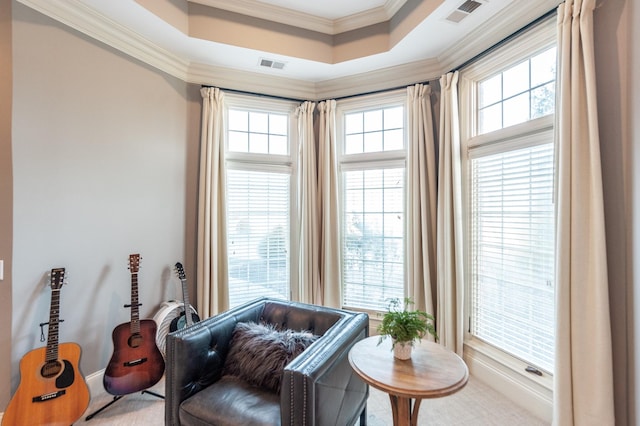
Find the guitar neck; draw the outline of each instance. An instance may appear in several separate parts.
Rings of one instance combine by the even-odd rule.
[[[181,279],[182,289],[183,293],[184,309],[185,315],[186,325],[189,326],[193,324],[193,322],[190,309],[190,305],[187,286],[186,279]]]
[[[138,287],[138,272],[132,272],[131,275],[131,334],[139,334],[140,332],[139,300]]]
[[[58,360],[59,325],[60,288],[54,288],[52,290],[48,331],[47,346],[45,359],[47,362]]]

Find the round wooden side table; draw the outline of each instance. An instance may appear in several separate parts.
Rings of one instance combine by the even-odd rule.
[[[410,359],[404,361],[395,359],[391,347],[391,339],[388,338],[378,345],[379,336],[372,336],[360,341],[353,346],[349,353],[349,362],[356,373],[367,383],[377,389],[390,395],[394,426],[417,426],[418,414],[421,400],[425,398],[435,398],[450,395],[463,388],[468,380],[468,368],[461,358],[455,353],[436,343],[427,341],[416,342]]]

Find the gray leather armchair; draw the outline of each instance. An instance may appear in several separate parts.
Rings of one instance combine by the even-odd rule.
[[[368,315],[364,314],[300,303],[261,298],[167,335],[165,425],[204,425],[229,426],[234,425],[353,426],[360,417],[360,425],[366,425],[366,403],[369,393],[368,387],[352,370],[348,361],[348,352],[356,342],[368,336]],[[222,375],[234,328],[237,322],[252,322],[274,324],[281,329],[308,330],[320,337],[284,368],[280,394],[251,385],[237,378]]]

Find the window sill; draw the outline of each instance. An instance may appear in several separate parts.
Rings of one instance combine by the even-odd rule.
[[[553,376],[545,372],[540,376],[525,371],[527,364],[477,339],[468,339],[464,345],[464,359],[468,366],[471,375],[484,382],[517,404],[545,421],[551,422],[553,411]]]

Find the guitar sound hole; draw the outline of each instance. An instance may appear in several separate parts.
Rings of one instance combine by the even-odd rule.
[[[59,374],[62,368],[62,367],[61,363],[57,360],[52,360],[54,361],[47,361],[43,366],[41,370],[41,375],[45,378],[50,378],[54,377]]]
[[[140,346],[142,342],[143,338],[141,334],[137,333],[131,335],[128,340],[128,345],[133,348],[136,348]]]

